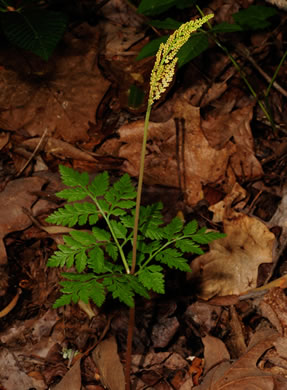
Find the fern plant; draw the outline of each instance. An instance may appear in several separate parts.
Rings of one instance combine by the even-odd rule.
[[[195,220],[185,225],[181,219],[176,217],[167,225],[163,225],[162,204],[158,203],[140,208],[140,215],[138,228],[137,261],[135,273],[131,274],[132,242],[135,211],[135,202],[136,192],[129,176],[125,174],[111,186],[108,173],[104,172],[98,175],[91,182],[87,173],[81,173],[60,164],[60,170],[62,181],[68,188],[58,192],[57,196],[67,201],[64,207],[57,210],[46,219],[50,223],[69,227],[90,225],[90,230],[83,229],[71,231],[68,235],[64,236],[64,244],[58,246],[58,250],[48,259],[48,267],[62,267],[73,272],[66,272],[62,274],[66,280],[60,282],[62,295],[55,303],[54,308],[81,300],[87,303],[91,300],[98,306],[103,305],[107,292],[130,307],[134,306],[134,295],[138,294],[149,299],[149,290],[162,294],[165,292],[163,266],[186,272],[191,272],[185,255],[189,253],[203,254],[200,244],[205,244],[223,236],[216,232],[206,232],[205,228],[199,229]]]
[[[130,376],[133,330],[135,317],[134,302],[135,293],[148,299],[150,290],[164,294],[164,283],[163,266],[189,272],[188,260],[184,257],[186,253],[203,254],[200,244],[206,244],[215,239],[222,237],[220,233],[208,232],[204,228],[199,230],[195,220],[185,225],[181,219],[175,218],[167,225],[163,225],[162,207],[160,203],[145,207],[141,206],[141,198],[150,113],[153,105],[167,89],[173,78],[178,60],[177,55],[182,46],[188,41],[192,33],[214,16],[211,14],[182,25],[159,48],[151,75],[149,96],[145,119],[137,191],[133,187],[129,176],[125,175],[114,184],[110,185],[108,172],[100,173],[91,183],[87,173],[81,173],[60,165],[60,171],[63,182],[68,188],[58,193],[59,197],[67,200],[67,204],[47,218],[48,222],[72,227],[76,225],[82,226],[91,225],[91,230],[72,230],[64,239],[64,245],[59,245],[58,249],[48,261],[48,266],[73,268],[73,272],[62,273],[66,280],[61,282],[63,295],[55,302],[55,307],[82,300],[87,303],[91,298],[99,307],[104,302],[106,293],[110,293],[116,298],[130,306],[125,370],[126,390],[130,390]],[[88,197],[92,203],[86,201]]]

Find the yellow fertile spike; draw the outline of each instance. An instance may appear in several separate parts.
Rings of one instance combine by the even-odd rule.
[[[157,53],[155,63],[151,75],[150,82],[149,105],[151,105],[160,98],[161,94],[167,89],[173,78],[175,71],[175,67],[178,60],[176,56],[181,47],[187,42],[190,37],[191,33],[195,32],[199,28],[206,22],[214,16],[212,13],[201,18],[183,24],[169,37],[165,44],[161,44]]]

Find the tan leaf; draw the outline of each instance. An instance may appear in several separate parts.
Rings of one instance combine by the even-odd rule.
[[[232,219],[226,219],[224,222],[224,231],[228,237],[215,241],[210,244],[210,250],[205,254],[196,258],[191,264],[193,272],[191,279],[195,279],[199,281],[200,285],[200,290],[198,295],[204,299],[209,299],[216,295],[236,295],[256,286],[259,265],[263,263],[268,263],[272,262],[272,253],[275,237],[262,222],[255,218],[250,217],[242,213],[235,213]]]
[[[29,209],[37,199],[36,195],[32,194],[32,192],[40,191],[43,185],[46,181],[45,179],[38,177],[27,178],[19,179],[9,182],[5,188],[0,194],[0,264],[5,264],[7,260],[6,250],[2,239],[9,233],[16,231],[20,231],[25,229],[32,224],[29,217],[24,213],[23,208]]]

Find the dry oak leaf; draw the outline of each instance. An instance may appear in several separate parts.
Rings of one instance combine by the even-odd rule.
[[[217,295],[237,295],[256,286],[258,273],[259,264],[272,262],[272,255],[275,237],[262,222],[255,218],[246,215],[242,213],[235,213],[232,218],[224,220],[224,232],[228,235],[224,238],[213,242],[209,245],[210,251],[196,258],[191,265],[193,272],[191,276],[191,280],[196,280],[199,285],[199,289],[198,296],[204,299],[209,299]]]
[[[287,388],[287,379],[282,376],[274,376],[269,373],[259,369],[257,365],[259,360],[264,354],[268,350],[273,347],[273,343],[277,340],[278,336],[275,332],[257,343],[253,346],[238,360],[230,366],[227,362],[220,364],[209,371],[200,386],[193,388],[196,390],[257,390],[283,390]]]
[[[178,161],[177,150],[177,133],[182,133],[182,141],[180,146],[179,156],[184,155],[184,161],[180,161],[181,169],[181,183],[185,182],[185,191],[187,204],[193,205],[203,198],[202,186],[211,183],[221,183],[225,178],[227,165],[231,155],[236,151],[235,145],[230,142],[222,150],[216,150],[210,146],[201,129],[200,122],[200,109],[191,105],[185,98],[179,95],[170,103],[173,108],[173,118],[161,123],[150,122],[149,128],[144,180],[146,184],[156,184],[171,187],[179,187]],[[125,159],[124,168],[130,175],[137,176],[139,171],[139,157],[141,148],[144,125],[143,119],[135,122],[124,125],[119,129],[120,140],[109,140],[103,146],[100,152],[115,155]]]
[[[23,212],[23,208],[29,209],[35,202],[38,197],[31,192],[36,192],[41,190],[46,181],[45,179],[38,177],[31,177],[29,178],[22,178],[9,182],[5,188],[0,194],[0,264],[5,264],[7,261],[7,256],[5,247],[3,241],[4,237],[11,232],[24,230],[31,225],[31,219]]]
[[[0,90],[1,90],[0,101],[1,110],[0,117],[0,123],[6,123],[9,129],[17,130],[22,128],[32,137],[41,136],[46,129],[52,134],[56,134],[64,140],[69,142],[84,141],[89,139],[88,132],[91,123],[95,123],[95,114],[98,106],[111,83],[103,78],[97,66],[100,33],[98,28],[83,24],[78,26],[71,31],[66,33],[59,48],[46,64],[34,57],[29,58],[30,67],[24,65],[21,54],[6,52],[2,50],[0,57],[0,62],[5,64],[6,68],[1,69]],[[41,69],[40,75],[31,73],[31,69]]]

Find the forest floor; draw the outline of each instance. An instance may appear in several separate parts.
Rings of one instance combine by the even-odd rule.
[[[276,11],[264,28],[234,32],[217,33],[215,37],[222,47],[210,38],[206,50],[178,70],[173,84],[152,110],[144,179],[143,204],[163,201],[166,222],[178,215],[187,222],[197,219],[199,226],[227,233],[226,237],[203,247],[205,255],[190,257],[191,274],[166,271],[166,294],[153,294],[150,300],[136,299],[136,320],[133,344],[132,379],[134,389],[175,390],[201,389],[287,389],[287,299],[284,290],[287,286],[287,110],[287,66],[284,62],[278,67],[286,51],[287,28],[285,11],[265,2],[249,0],[211,0],[204,3],[203,13],[215,13],[211,24],[234,23],[232,15],[253,5],[267,6]],[[102,1],[97,8],[87,1],[60,3],[59,7],[69,13],[71,24],[48,62],[5,43],[1,49],[0,111],[0,390],[102,390],[124,390],[124,381],[119,373],[124,365],[129,311],[125,305],[108,299],[100,309],[75,304],[53,309],[53,304],[60,294],[61,269],[47,268],[47,260],[62,241],[62,227],[50,225],[44,220],[63,203],[54,193],[64,188],[58,171],[59,163],[94,176],[106,169],[114,179],[126,172],[137,182],[146,100],[138,101],[141,91],[148,95],[150,73],[154,63],[154,55],[137,61],[138,52],[152,39],[171,32],[150,26],[151,20],[171,17],[183,23],[199,15],[197,8],[171,9],[153,18],[136,13],[136,9],[123,0]],[[245,76],[256,93],[254,97],[244,81]],[[231,61],[231,56],[241,68],[241,74]],[[275,84],[269,83],[278,68]]]

